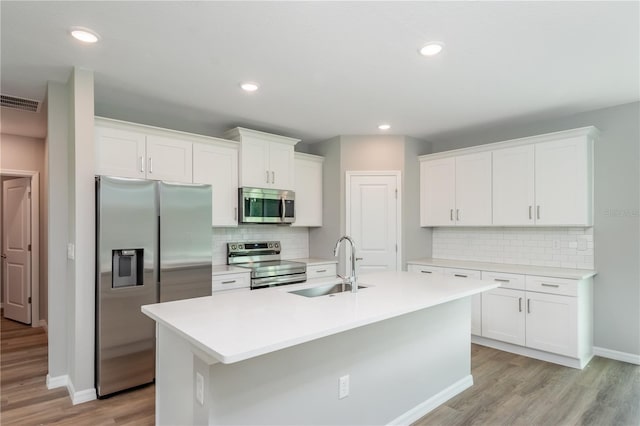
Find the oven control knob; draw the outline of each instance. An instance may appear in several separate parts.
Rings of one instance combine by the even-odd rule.
[[[273,243],[269,243],[268,246],[269,248],[273,248]]]
[[[232,250],[236,250],[236,246],[234,245],[232,245],[231,248]]]
[[[242,250],[243,249],[243,245],[241,244],[239,244],[238,247],[239,250]]]
[[[275,248],[279,248],[279,243],[275,243]]]

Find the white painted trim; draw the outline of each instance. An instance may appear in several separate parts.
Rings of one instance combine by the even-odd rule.
[[[350,205],[349,201],[351,197],[350,191],[351,177],[356,176],[394,176],[396,179],[397,190],[396,230],[397,245],[396,258],[396,270],[401,272],[402,268],[401,260],[402,258],[402,185],[402,176],[401,171],[396,171],[390,170],[388,171],[346,171],[345,180],[345,231],[346,235],[350,235],[351,230],[350,215]],[[349,258],[347,250],[344,250],[344,255],[345,265],[349,265]]]
[[[441,391],[388,423],[390,425],[407,425],[412,424],[450,399],[459,394],[473,385],[473,379],[472,375],[468,375],[461,379]]]
[[[475,335],[471,335],[471,342],[477,344],[512,353],[540,360],[578,369],[582,369],[591,361],[593,354],[586,356],[582,359],[574,358],[542,351],[513,344],[499,341]]]
[[[225,132],[223,137],[236,141],[241,141],[243,137],[251,137],[269,141],[273,142],[282,143],[294,146],[302,140],[285,136],[268,133],[250,129],[240,127],[236,127]]]
[[[67,383],[67,389],[73,405],[75,405],[94,400],[96,399],[96,392],[95,388],[91,388],[79,391],[76,391],[72,381],[69,379]]]
[[[57,376],[53,377],[48,374],[47,373],[46,380],[46,385],[49,390],[61,387],[67,387],[67,386],[69,382],[69,376],[67,375]]]
[[[326,157],[306,153],[298,152],[294,152],[294,158],[303,160],[314,161],[318,163],[323,163]]]
[[[599,347],[593,347],[594,355],[606,358],[629,363],[633,364],[640,365],[640,355],[629,353],[622,352],[605,348]]]
[[[601,131],[593,126],[585,127],[550,133],[497,142],[479,145],[467,148],[463,148],[419,156],[419,161],[430,160],[455,156],[463,154],[467,154],[480,152],[491,151],[499,149],[557,140],[578,137],[586,137],[592,140],[597,139]]]
[[[39,172],[26,170],[4,169],[0,169],[0,176],[6,176],[25,177],[30,178],[31,198],[31,243],[32,247],[31,254],[31,296],[32,300],[31,307],[31,327],[40,327],[39,302],[39,279],[40,257],[40,231],[39,200],[40,196],[39,179]]]
[[[39,323],[39,326],[43,328],[46,334],[47,333],[48,335],[48,325],[46,320],[42,319]]]

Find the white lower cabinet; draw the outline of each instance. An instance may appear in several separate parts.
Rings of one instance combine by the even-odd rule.
[[[581,283],[576,280],[531,276],[521,276],[525,281],[525,290],[510,288],[508,282],[500,288],[483,293],[482,298],[482,337],[488,338],[578,359],[590,351],[591,309],[590,283]],[[580,317],[584,317],[584,324],[579,328],[578,321]],[[579,313],[579,293],[583,293],[580,302],[582,306]],[[584,342],[578,342],[582,334]],[[520,281],[513,287],[520,287]],[[581,287],[588,287],[580,291]]]
[[[481,294],[477,294],[471,297],[471,334],[480,335],[482,328],[482,303]],[[443,273],[445,276],[449,276],[460,279],[467,279],[467,278],[479,280],[481,279],[481,271],[464,269],[443,268]]]
[[[212,292],[214,293],[223,291],[238,290],[250,290],[250,271],[245,273],[237,273],[227,274],[213,275],[212,280]]]

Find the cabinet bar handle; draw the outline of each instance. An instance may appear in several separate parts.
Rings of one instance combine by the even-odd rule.
[[[529,216],[529,220],[532,220],[533,219],[532,214],[532,206],[530,205],[528,209]]]
[[[509,283],[511,281],[507,279],[502,279],[496,278],[493,280],[497,282]]]
[[[538,219],[540,219],[540,205],[538,205],[536,211],[537,220]]]
[[[269,183],[269,171],[266,171],[266,183]]]
[[[453,209],[450,209],[450,221],[451,221],[455,220],[453,218]]]
[[[425,273],[430,274],[432,273],[432,271],[422,270],[421,269],[421,273]]]
[[[236,206],[234,209],[234,220],[237,221],[238,219],[238,210]]]
[[[530,306],[530,299],[527,299],[527,313],[531,313]]]
[[[522,312],[522,297],[520,297],[519,300],[519,312]]]
[[[459,274],[454,274],[455,277],[467,278],[468,277],[467,275]]]
[[[144,172],[144,156],[140,156],[140,172]]]
[[[325,269],[321,270],[317,270],[316,273],[323,273],[327,271],[328,270]]]
[[[153,168],[152,157],[149,157],[149,173],[152,173]]]
[[[559,288],[559,285],[557,284],[553,284],[541,283],[541,286],[548,287]]]
[[[456,221],[459,221],[460,220],[459,209],[456,209]]]
[[[275,172],[273,171],[271,172],[272,178],[272,184],[275,184]]]
[[[220,283],[222,284],[231,284],[236,282],[236,280],[228,280],[230,281],[224,281]]]

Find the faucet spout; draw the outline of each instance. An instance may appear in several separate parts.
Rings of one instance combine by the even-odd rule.
[[[357,293],[358,287],[357,281],[356,266],[356,248],[355,244],[353,240],[350,236],[345,235],[340,237],[336,243],[334,250],[334,256],[338,256],[340,244],[345,240],[349,242],[351,246],[351,276],[347,278],[351,285],[351,293]]]

